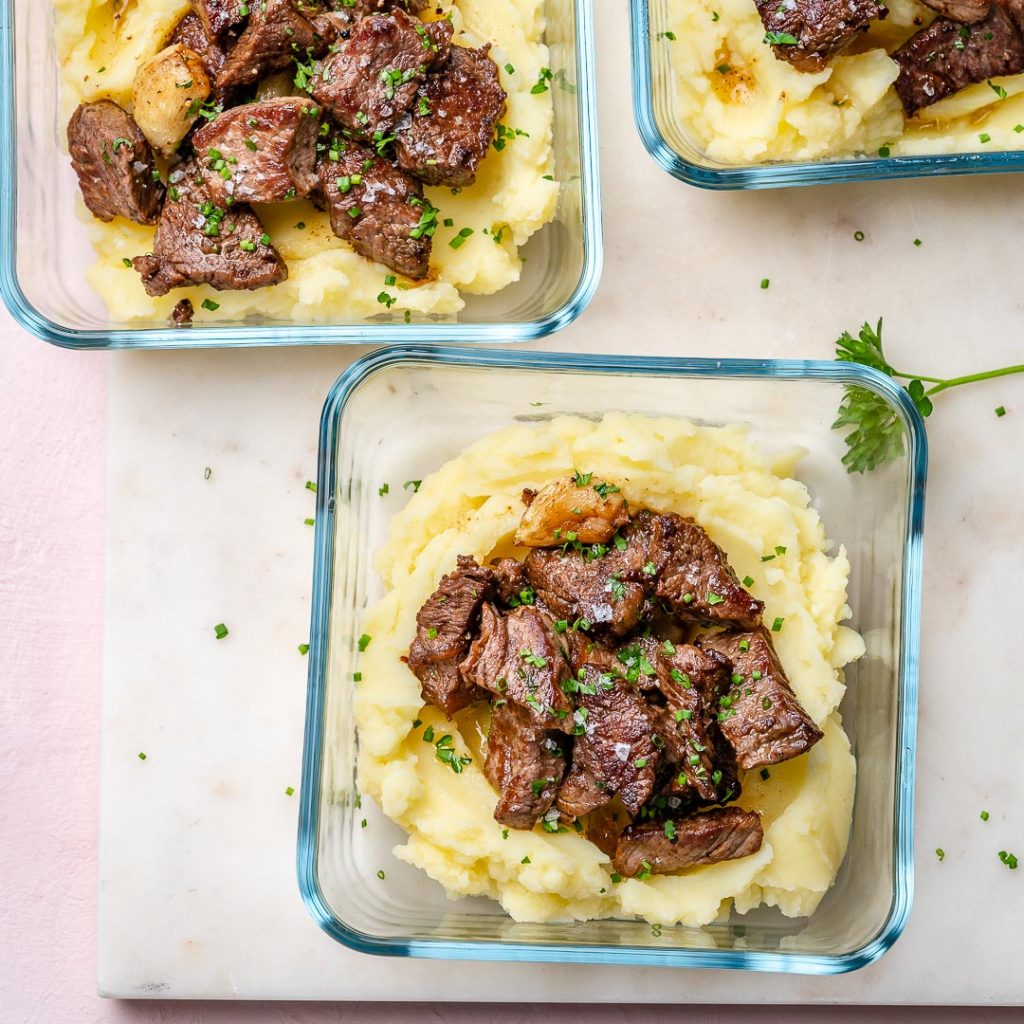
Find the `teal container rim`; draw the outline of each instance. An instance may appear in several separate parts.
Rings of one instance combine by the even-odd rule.
[[[603,243],[596,97],[592,0],[574,0],[583,247],[583,266],[574,290],[561,306],[538,321],[482,323],[421,321],[410,325],[366,322],[342,325],[317,324],[267,327],[255,326],[79,330],[55,323],[37,310],[22,291],[17,272],[17,147],[14,0],[0,0],[0,176],[0,298],[17,323],[33,335],[58,347],[72,349],[172,349],[339,344],[512,343],[539,339],[565,328],[581,314],[596,292],[603,265]]]
[[[908,920],[913,897],[914,788],[918,697],[924,497],[927,471],[927,442],[924,423],[906,392],[887,376],[859,364],[812,360],[754,360],[644,357],[407,346],[372,351],[349,366],[330,388],[321,414],[320,427],[308,682],[296,862],[300,896],[317,924],[341,944],[362,953],[400,957],[501,962],[578,963],[725,969],[820,975],[842,974],[862,968],[880,958],[900,936]],[[901,613],[904,625],[900,655],[896,762],[897,782],[894,798],[893,898],[886,921],[877,934],[853,952],[841,955],[803,954],[740,950],[654,949],[649,947],[514,943],[497,940],[457,941],[374,937],[351,928],[334,913],[324,897],[318,878],[319,785],[323,736],[322,721],[326,691],[326,666],[335,545],[335,444],[348,400],[362,383],[378,371],[401,363],[450,365],[533,371],[739,379],[820,380],[863,386],[886,399],[906,429],[911,482],[903,560],[904,578]]]
[[[679,180],[704,189],[723,191],[760,189],[913,178],[1024,171],[1024,151],[1007,151],[870,158],[766,164],[752,167],[705,167],[688,160],[668,143],[657,121],[653,101],[649,0],[630,0],[630,22],[634,119],[641,139],[648,152],[661,167]]]

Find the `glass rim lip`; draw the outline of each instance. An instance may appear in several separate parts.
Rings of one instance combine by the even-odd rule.
[[[663,169],[679,180],[700,188],[715,191],[746,190],[973,174],[1024,171],[1024,150],[997,150],[982,152],[904,156],[848,158],[836,160],[800,161],[715,167],[705,167],[688,160],[669,144],[658,123],[653,102],[649,0],[629,0],[634,121],[645,149]]]
[[[764,360],[657,357],[404,345],[373,351],[356,360],[337,378],[326,397],[320,421],[309,661],[296,860],[299,893],[311,916],[331,937],[357,952],[388,956],[504,962],[581,963],[728,969],[815,975],[843,974],[862,968],[880,958],[903,933],[911,908],[914,888],[913,835],[924,497],[927,472],[927,442],[923,422],[908,394],[890,378],[868,366],[831,360]],[[893,895],[884,923],[872,937],[852,951],[839,954],[784,953],[775,951],[654,948],[644,946],[514,943],[497,940],[456,941],[374,937],[349,927],[326,903],[318,879],[319,785],[322,749],[322,714],[326,691],[326,659],[333,578],[334,526],[333,479],[334,448],[349,398],[376,372],[404,363],[550,372],[566,371],[608,375],[624,374],[686,378],[792,380],[821,380],[863,386],[886,399],[906,428],[910,481],[903,558],[904,583],[900,597],[902,628],[897,677],[896,776],[894,795]]]
[[[597,290],[603,267],[603,245],[592,0],[573,0],[576,53],[577,118],[579,130],[581,210],[583,258],[579,279],[562,305],[539,319],[485,323],[450,321],[427,321],[410,324],[363,322],[338,325],[326,323],[268,326],[118,328],[80,330],[55,323],[35,308],[21,289],[17,268],[18,241],[16,234],[18,184],[14,8],[15,0],[0,0],[0,113],[7,125],[0,128],[0,297],[17,324],[36,337],[55,346],[74,350],[145,349],[176,349],[343,344],[513,343],[540,339],[563,329],[581,315]]]

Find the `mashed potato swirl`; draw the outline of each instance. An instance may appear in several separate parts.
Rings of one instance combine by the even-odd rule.
[[[863,655],[861,636],[840,623],[851,614],[845,602],[849,563],[842,547],[834,555],[806,488],[792,476],[799,451],[772,456],[753,445],[744,427],[702,427],[685,420],[612,414],[597,422],[571,417],[512,427],[483,438],[432,474],[391,523],[389,539],[375,560],[388,594],[367,611],[358,629],[374,638],[361,657],[355,708],[360,741],[359,787],[410,834],[394,853],[440,882],[452,897],[479,893],[498,900],[515,921],[528,922],[634,916],[659,924],[707,925],[734,906],[740,913],[766,903],[793,917],[811,914],[829,888],[845,855],[853,804],[855,765],[837,708],[845,691],[841,667]],[[418,680],[401,661],[415,632],[415,614],[460,553],[481,559],[512,552],[511,539],[522,512],[520,492],[565,475],[576,468],[620,484],[630,504],[693,516],[726,551],[738,574],[755,578],[751,591],[766,604],[765,619],[784,619],[773,639],[799,699],[825,736],[807,755],[772,768],[764,780],[757,771],[746,774],[740,806],[762,813],[766,839],[760,851],[745,859],[689,869],[681,874],[613,882],[609,858],[579,834],[505,831],[492,817],[496,796],[482,772],[484,725],[471,707],[450,723],[436,709],[422,705]],[[422,734],[427,727],[454,734],[458,753],[473,759],[460,775],[438,761]]]
[[[188,296],[195,306],[196,322],[234,320],[255,316],[300,323],[356,320],[384,314],[401,321],[406,310],[419,315],[456,315],[465,305],[460,293],[491,294],[518,280],[523,266],[518,249],[555,215],[559,186],[553,179],[553,111],[550,92],[531,92],[550,59],[544,42],[543,0],[446,0],[438,6],[451,13],[457,44],[476,46],[489,41],[509,101],[503,124],[517,132],[500,151],[492,149],[483,162],[475,184],[455,193],[447,188],[426,188],[425,195],[440,210],[431,261],[432,276],[422,283],[399,278],[396,285],[386,284],[390,269],[361,257],[331,232],[328,217],[306,200],[257,208],[257,212],[290,270],[287,282],[254,291],[217,292],[207,287],[177,289],[160,299],[146,295],[138,274],[122,261],[151,250],[154,229],[119,219],[104,225],[79,205],[98,258],[87,277],[116,321],[165,320],[177,301]],[[188,0],[53,0],[57,14],[56,41],[61,64],[65,119],[80,102],[109,98],[131,111],[132,89],[137,67],[160,50],[191,4]],[[457,249],[447,244],[465,227],[474,231]],[[387,311],[378,298],[385,289],[395,301]],[[210,312],[201,306],[203,298],[215,301],[220,308]]]
[[[652,24],[657,25],[651,47],[667,49],[655,61],[667,57],[671,71],[672,117],[710,158],[726,164],[815,160],[865,155],[873,157],[1024,149],[1024,135],[1015,129],[1024,122],[1024,74],[975,84],[923,110],[914,119],[906,120],[893,86],[900,69],[888,55],[936,15],[916,0],[890,0],[886,20],[872,22],[870,29],[822,72],[804,74],[776,56],[764,42],[765,30],[753,0],[652,0]],[[664,20],[654,16],[656,10],[665,10]],[[993,85],[1006,90],[1004,99]]]

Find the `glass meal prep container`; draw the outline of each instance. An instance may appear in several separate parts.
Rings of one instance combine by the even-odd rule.
[[[385,344],[398,338],[410,342],[500,342],[530,340],[560,329],[577,317],[596,289],[602,261],[602,245],[594,84],[591,0],[545,0],[546,36],[552,69],[566,70],[552,86],[555,177],[562,184],[555,219],[534,235],[520,251],[525,260],[521,280],[490,296],[464,295],[466,306],[460,313],[441,318],[415,316],[410,325],[385,313],[374,319],[311,323],[252,318],[210,326],[171,327],[162,316],[151,321],[112,322],[102,301],[85,280],[85,271],[96,258],[77,212],[78,186],[67,155],[51,4],[37,0],[0,0],[0,277],[0,295],[19,324],[46,341],[68,348],[143,348],[340,343]]]
[[[926,459],[924,427],[904,392],[880,374],[851,363],[639,358],[396,346],[362,357],[338,379],[327,398],[321,420],[308,693],[297,860],[300,891],[313,917],[334,939],[365,953],[432,958],[661,965],[825,974],[854,970],[881,956],[900,935],[909,914],[913,885],[912,842],[922,522]],[[774,450],[800,445],[808,452],[797,468],[833,540],[846,546],[851,564],[849,601],[853,624],[867,640],[867,655],[846,669],[848,690],[840,709],[857,761],[858,778],[849,848],[834,886],[810,919],[788,919],[765,907],[702,928],[664,927],[657,937],[645,921],[615,919],[575,923],[516,924],[497,903],[483,897],[449,901],[440,885],[390,854],[406,833],[357,795],[358,738],[352,707],[361,613],[383,593],[371,559],[386,538],[388,522],[409,495],[398,486],[382,499],[379,482],[423,478],[485,434],[518,422],[535,422],[567,412],[593,418],[612,410],[687,416],[703,423],[748,423],[755,441]],[[841,464],[843,440],[830,426],[847,385],[859,385],[882,397],[904,429],[904,455],[866,476],[850,476]],[[376,872],[387,864],[386,887]]]
[[[1000,151],[969,153],[827,159],[810,161],[726,164],[716,161],[705,152],[675,111],[669,48],[653,45],[667,23],[670,6],[687,0],[630,0],[634,119],[644,145],[657,162],[673,176],[692,185],[715,190],[753,189],[916,177],[1024,170],[1024,151]]]

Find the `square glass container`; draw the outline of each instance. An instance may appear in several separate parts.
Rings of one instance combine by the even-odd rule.
[[[112,322],[101,299],[86,282],[85,270],[96,259],[84,226],[76,214],[78,186],[65,150],[65,118],[61,115],[60,80],[50,3],[37,0],[0,0],[0,296],[20,324],[44,340],[68,348],[149,348],[338,343],[385,344],[399,338],[407,342],[500,342],[530,340],[560,329],[577,317],[595,290],[600,273],[602,252],[593,60],[592,0],[545,0],[546,40],[556,78],[550,90],[554,106],[553,142],[556,178],[562,185],[555,219],[532,237],[521,251],[526,260],[521,279],[492,296],[465,296],[466,308],[451,317],[415,317],[410,324],[387,313],[372,319],[311,323],[252,318],[184,329],[169,326],[164,318],[126,323]]]
[[[712,190],[755,189],[872,180],[1024,170],[1024,151],[1003,151],[876,158],[870,157],[794,162],[722,164],[707,155],[674,111],[669,49],[651,45],[658,32],[663,30],[669,6],[686,0],[631,0],[632,71],[634,114],[639,133],[647,150],[661,166],[679,180]]]
[[[412,347],[377,351],[354,363],[331,388],[321,422],[308,696],[297,859],[300,892],[315,920],[338,941],[366,953],[434,958],[664,965],[828,974],[854,970],[883,955],[904,928],[912,899],[912,839],[922,526],[926,459],[924,427],[908,398],[890,379],[858,365],[823,362],[669,359]],[[704,928],[665,927],[656,938],[646,922],[620,919],[573,923],[517,924],[496,903],[482,897],[448,901],[440,885],[390,854],[406,834],[356,794],[358,740],[352,706],[361,612],[383,593],[370,559],[386,538],[389,519],[407,497],[399,482],[426,476],[487,432],[568,413],[594,418],[612,410],[686,416],[705,423],[749,423],[754,441],[774,450],[800,445],[808,451],[798,469],[832,538],[846,546],[852,566],[849,603],[869,651],[847,670],[848,691],[840,709],[859,767],[849,849],[834,886],[810,919],[789,919],[766,907]],[[881,397],[904,428],[904,455],[864,477],[848,475],[841,463],[843,440],[830,427],[846,385],[860,385]],[[391,493],[382,499],[378,488],[391,480]],[[387,864],[386,886],[375,875]]]

